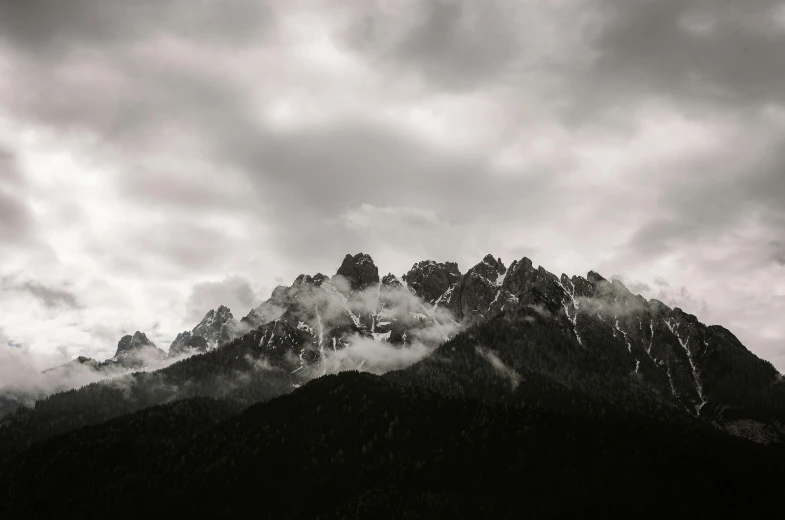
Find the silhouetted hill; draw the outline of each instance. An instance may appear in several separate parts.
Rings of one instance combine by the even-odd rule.
[[[63,517],[213,516],[247,515],[264,518],[504,518],[604,514],[644,517],[751,516],[765,515],[779,505],[785,462],[781,452],[729,437],[697,420],[669,422],[608,406],[593,413],[574,414],[505,400],[497,402],[448,397],[413,386],[407,387],[373,375],[351,372],[321,377],[289,395],[250,408],[235,417],[218,423],[229,410],[222,402],[199,400],[158,407],[46,441],[10,463],[0,478],[4,518]]]

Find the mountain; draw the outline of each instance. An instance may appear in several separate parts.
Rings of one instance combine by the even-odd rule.
[[[16,410],[21,407],[29,407],[34,405],[36,401],[43,399],[52,394],[65,391],[101,380],[123,375],[135,370],[150,370],[160,367],[167,354],[159,349],[142,332],[136,332],[133,336],[129,335],[125,336],[119,341],[116,352],[113,357],[102,362],[85,356],[80,356],[66,363],[42,371],[39,377],[28,380],[21,386],[9,386],[0,387],[0,417]]]
[[[289,288],[284,286],[278,286],[273,291],[270,299],[251,310],[247,316],[240,321],[252,329],[276,319],[282,315],[287,305]]]
[[[339,284],[342,292],[348,292],[361,291],[375,284],[378,284],[380,280],[377,267],[375,265],[370,255],[360,253],[354,256],[347,254],[337,272],[335,277],[340,277],[348,283],[348,287]]]
[[[695,316],[631,293],[623,284],[590,271],[586,277],[553,274],[524,257],[506,266],[491,254],[463,274],[453,262],[418,261],[406,274],[381,277],[369,254],[346,255],[334,277],[300,274],[289,287],[281,286],[238,324],[225,306],[210,312],[184,341],[203,351],[154,372],[131,374],[53,395],[0,420],[0,465],[6,473],[15,515],[24,512],[29,489],[50,489],[47,479],[79,471],[82,446],[101,446],[101,459],[91,463],[97,471],[58,494],[52,512],[84,488],[97,492],[89,507],[100,507],[102,494],[142,497],[167,483],[167,494],[144,503],[167,510],[185,502],[197,512],[242,512],[253,489],[265,489],[271,505],[267,516],[311,517],[360,517],[358,510],[379,512],[412,495],[411,515],[482,516],[516,510],[505,482],[527,483],[534,490],[525,502],[544,514],[576,514],[541,483],[566,487],[582,500],[606,511],[670,511],[641,496],[673,496],[687,513],[739,508],[726,496],[729,489],[763,505],[782,481],[759,476],[784,469],[782,456],[785,437],[785,381],[772,365],[752,354],[724,327],[703,325]],[[124,469],[112,477],[115,443],[127,438],[136,448]],[[121,341],[123,353],[156,348],[140,332]],[[314,500],[295,506],[300,487],[272,476],[291,471]],[[468,482],[482,490],[479,502],[468,498]],[[164,433],[148,442],[148,420]],[[127,498],[128,512],[148,507]],[[169,421],[165,411],[183,402]],[[469,475],[461,467],[486,468]],[[349,369],[376,374],[341,374]],[[150,471],[164,480],[143,479]],[[450,482],[437,490],[429,482]],[[179,428],[197,428],[186,437]],[[600,482],[613,483],[605,492]],[[347,427],[365,421],[350,432]]]
[[[87,367],[98,370],[100,363],[93,359],[85,356],[78,356],[77,358],[61,365],[44,370],[42,373],[47,374],[70,374],[73,370],[78,370],[84,367]]]
[[[462,275],[455,263],[418,262],[403,276],[386,275],[380,282],[377,268],[368,254],[346,255],[333,279],[321,274],[298,276],[290,287],[279,287],[256,309],[281,309],[268,315],[259,326],[219,348],[211,347],[250,323],[246,316],[239,327],[226,307],[208,313],[187,339],[195,350],[211,350],[208,355],[195,356],[146,376],[125,376],[122,383],[145,397],[126,407],[121,401],[103,412],[79,414],[90,419],[62,422],[59,431],[120,415],[141,407],[194,396],[223,397],[234,395],[247,404],[290,391],[314,377],[349,369],[382,373],[404,367],[434,352],[419,365],[437,372],[443,349],[466,342],[467,363],[476,364],[491,356],[526,387],[526,377],[552,389],[567,388],[614,403],[626,399],[631,407],[648,405],[653,402],[676,408],[733,433],[770,444],[784,440],[785,382],[771,364],[752,355],[726,328],[703,325],[693,316],[632,294],[618,281],[608,281],[593,271],[585,277],[558,277],[524,258],[506,267],[491,254]],[[50,397],[51,403],[77,401],[88,404],[101,398],[110,382]],[[122,339],[117,353],[139,349],[160,355],[142,333]],[[480,331],[489,331],[487,340],[470,339]],[[155,393],[139,387],[157,380]],[[451,373],[450,385],[456,386],[461,378]],[[44,410],[31,412],[46,423]],[[456,335],[462,330],[471,331],[473,335]]]
[[[111,360],[126,366],[143,366],[153,360],[160,360],[166,358],[166,352],[156,347],[154,343],[148,339],[144,333],[137,331],[133,336],[129,335],[122,337],[118,343],[117,350],[114,356]]]
[[[188,353],[205,352],[213,349],[237,336],[245,328],[240,326],[233,316],[229,308],[222,305],[215,310],[210,310],[196,327],[191,331],[186,331],[179,334],[170,346],[168,354],[170,358],[178,357]]]
[[[37,402],[33,409],[24,409],[0,420],[0,461],[12,456],[35,442],[85,425],[94,424],[154,405],[199,396],[230,399],[245,406],[292,391],[313,377],[350,368],[382,372],[412,364],[460,329],[445,310],[431,307],[402,285],[367,284],[366,273],[376,268],[369,256],[360,254],[345,260],[335,277],[337,286],[325,275],[301,275],[285,290],[276,289],[266,305],[280,305],[285,310],[280,316],[239,337],[199,355],[189,357],[154,372],[129,374],[50,396]],[[205,335],[227,330],[226,324],[233,323],[229,310],[223,307],[209,313],[192,334],[204,331]],[[140,332],[129,340],[124,338],[118,350],[135,352],[138,347],[150,345]]]

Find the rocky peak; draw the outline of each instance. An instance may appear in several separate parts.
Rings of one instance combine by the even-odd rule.
[[[542,305],[550,311],[558,310],[561,306],[562,301],[565,296],[560,279],[555,275],[549,272],[542,267],[534,268],[531,260],[525,257],[519,261],[512,264],[503,279],[502,288],[515,297],[520,305]]]
[[[142,349],[148,347],[156,348],[155,344],[147,338],[145,334],[139,331],[136,331],[133,336],[129,335],[123,336],[118,343],[116,357],[125,353]]]
[[[392,274],[393,273],[389,273],[383,277],[381,282],[383,286],[391,288],[400,288],[404,285],[399,281],[398,277]]]
[[[592,270],[588,272],[587,277],[588,281],[593,283],[596,284],[603,282],[607,282],[607,280],[598,273]]]
[[[528,257],[524,257],[519,261],[513,261],[506,273],[503,284],[503,288],[513,294],[517,294],[522,289],[527,273],[530,273],[533,269],[532,261]]]
[[[192,331],[193,336],[202,336],[212,348],[230,340],[234,335],[237,324],[229,308],[222,305],[216,310],[210,310],[196,327]]]
[[[461,281],[461,274],[456,263],[452,262],[438,263],[431,260],[426,260],[414,264],[412,268],[403,277],[410,289],[419,297],[429,303],[433,303],[443,295],[453,286],[457,284]]]
[[[278,318],[282,315],[286,308],[292,301],[291,294],[298,291],[294,287],[278,286],[273,290],[269,299],[250,311],[248,315],[241,320],[247,327],[254,329]],[[317,274],[312,280],[316,285],[317,281],[320,286],[323,281],[329,280],[325,275],[323,280],[318,279],[323,275]]]
[[[114,358],[120,361],[127,361],[132,360],[135,362],[144,362],[150,359],[160,359],[165,357],[166,353],[158,348],[152,341],[150,341],[144,333],[137,331],[133,336],[127,335],[120,339]]]
[[[354,256],[347,254],[337,272],[335,276],[342,276],[348,283],[350,291],[360,291],[373,284],[379,283],[379,278],[378,269],[369,255],[360,253]]]
[[[330,282],[330,277],[318,272],[316,275],[312,276],[304,274],[299,275],[292,284],[291,289],[300,289],[314,287],[320,287],[325,282]],[[286,291],[287,288],[279,287],[275,290],[283,289],[286,292],[291,293],[291,291]]]
[[[496,259],[491,255],[489,254],[485,256],[483,260],[468,271],[467,276],[471,273],[475,273],[480,275],[495,283],[499,276],[505,274],[507,270],[500,258]]]
[[[307,286],[313,285],[313,279],[311,276],[304,274],[300,274],[295,280],[292,285],[292,288],[295,289],[301,288]]]
[[[285,304],[288,298],[289,288],[285,286],[277,286],[272,292],[269,302],[281,305]]]
[[[669,315],[672,311],[672,309],[661,301],[656,299],[651,299],[647,302],[649,306],[655,314],[662,314]]]
[[[312,279],[313,285],[316,287],[320,287],[324,282],[328,282],[330,281],[330,277],[321,273],[317,273]]]
[[[497,259],[491,255],[486,255],[482,261],[467,271],[466,275],[462,277],[460,285],[453,291],[454,297],[451,302],[450,308],[456,316],[470,322],[487,317],[505,308],[508,302],[513,300],[512,293],[503,288],[503,284],[506,278],[508,271],[500,259]]]

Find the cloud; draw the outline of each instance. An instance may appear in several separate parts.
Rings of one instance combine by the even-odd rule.
[[[781,170],[785,157],[781,150],[781,140],[770,141],[760,134],[761,141],[753,146],[743,155],[732,149],[717,149],[684,168],[686,175],[662,187],[661,196],[663,211],[638,230],[631,239],[630,245],[643,253],[649,254],[667,250],[683,242],[710,239],[718,233],[726,232],[750,219],[772,228],[772,232],[785,221],[785,210],[779,202],[785,195],[785,182]],[[743,135],[731,135],[740,139],[744,139]]]
[[[371,251],[384,272],[402,273],[416,261],[428,258],[470,266],[490,250],[507,259],[535,255],[550,271],[623,273],[658,292],[654,277],[666,277],[674,288],[688,287],[693,300],[670,291],[692,309],[720,322],[733,322],[749,332],[743,339],[757,352],[773,353],[773,344],[756,331],[765,314],[773,324],[783,313],[780,255],[776,245],[785,226],[782,143],[785,135],[782,9],[772,0],[746,2],[582,0],[525,3],[502,0],[474,3],[463,0],[330,3],[308,0],[274,3],[233,0],[222,2],[79,0],[69,3],[35,0],[0,5],[0,234],[7,271],[79,294],[79,313],[61,303],[30,319],[29,291],[1,301],[7,334],[34,348],[49,350],[66,341],[71,352],[104,352],[113,346],[98,329],[147,329],[160,322],[158,341],[174,338],[194,285],[235,273],[266,287],[304,272],[323,271],[348,251]]]
[[[775,262],[776,262],[781,266],[785,266],[785,256],[781,255],[779,255],[775,257]]]
[[[39,282],[31,281],[27,281],[18,287],[19,290],[25,291],[37,298],[47,307],[55,307],[59,306],[78,307],[80,306],[76,297],[73,293],[63,289],[52,288],[45,286]]]
[[[26,347],[11,348],[2,343],[0,347],[0,398],[26,406],[31,406],[35,401],[53,393],[80,387],[108,376],[108,374],[100,374],[88,366],[76,363],[48,373],[41,373],[44,369],[52,367],[65,361],[58,359],[56,355],[42,356],[33,355]],[[0,414],[11,411],[3,408]]]
[[[35,402],[52,394],[80,388],[86,385],[100,381],[110,379],[110,384],[121,385],[128,385],[131,381],[121,377],[136,372],[152,372],[166,367],[187,357],[188,355],[170,359],[160,359],[150,352],[144,353],[144,358],[139,358],[145,365],[141,367],[127,368],[122,366],[109,364],[98,366],[92,359],[86,361],[71,359],[66,349],[43,354],[35,352],[23,345],[13,349],[0,342],[0,416],[18,406],[33,406]],[[3,333],[0,329],[0,340]]]
[[[601,313],[607,316],[625,316],[631,314],[638,314],[647,310],[645,300],[656,299],[671,308],[679,307],[688,312],[705,317],[710,314],[710,310],[705,299],[698,298],[684,286],[676,287],[671,287],[668,281],[661,277],[655,277],[651,283],[632,280],[625,276],[619,275],[610,276],[611,284],[600,287],[600,291],[606,295],[595,298],[580,298],[580,311],[592,314]],[[635,298],[628,298],[624,296],[628,290]],[[619,299],[608,297],[613,295],[621,295]]]
[[[0,144],[0,185],[7,187],[18,187],[24,184],[24,179],[18,170],[17,166],[15,163],[15,157],[13,153]]]
[[[0,241],[7,243],[23,243],[30,239],[34,229],[33,216],[23,197],[24,179],[18,169],[14,154],[6,150],[0,142]]]
[[[386,372],[405,368],[419,361],[431,353],[434,349],[420,342],[411,343],[405,346],[396,346],[359,336],[350,338],[347,346],[339,351],[328,351],[325,361],[329,373],[350,370],[359,370],[381,375]]]
[[[595,88],[589,106],[600,98],[605,104],[634,102],[639,98],[661,98],[667,96],[672,101],[692,107],[744,109],[784,100],[782,86],[785,82],[785,58],[779,50],[785,41],[782,19],[782,3],[774,0],[758,0],[751,2],[713,2],[706,0],[673,0],[629,2],[622,0],[613,0],[608,2],[597,2],[603,21],[590,43],[598,56],[587,74],[586,80],[594,84]],[[606,86],[606,93],[598,92],[601,85]]]
[[[241,276],[236,275],[227,277],[220,281],[214,282],[202,282],[194,285],[186,303],[186,319],[188,323],[198,324],[208,311],[224,305],[231,309],[238,320],[248,312],[257,303],[259,298],[249,280]]]
[[[372,285],[361,291],[352,292],[347,297],[334,282],[344,283],[340,275],[322,284],[320,288],[306,288],[292,295],[298,304],[281,318],[292,321],[313,332],[322,361],[299,372],[301,376],[311,377],[348,370],[368,371],[378,374],[407,367],[428,355],[441,344],[456,334],[461,327],[447,309],[433,308],[404,287],[391,288],[386,286]],[[356,333],[352,323],[356,326],[361,321],[367,335]],[[396,334],[406,333],[393,344],[388,342],[394,330]],[[296,365],[301,362],[292,352],[291,362]]]
[[[486,359],[497,373],[503,378],[509,380],[513,390],[520,384],[520,375],[512,369],[505,365],[501,359],[492,351],[486,348],[482,348],[476,345],[475,350],[476,353]]]
[[[537,314],[543,318],[547,319],[552,317],[551,313],[546,309],[544,305],[540,304],[535,304],[537,305],[528,305],[528,307],[535,311]]]
[[[36,280],[22,280],[12,277],[4,277],[0,279],[0,288],[7,291],[14,291],[31,296],[48,308],[64,307],[71,308],[79,308],[80,306],[76,296],[71,292],[66,289],[49,287]]]
[[[28,236],[32,229],[32,218],[26,205],[12,195],[5,192],[0,188],[0,239],[5,243],[21,242]]]
[[[391,231],[409,230],[414,231],[424,228],[439,228],[445,226],[435,211],[408,207],[376,206],[369,204],[362,204],[358,208],[348,209],[342,214],[341,219],[347,228],[358,231],[383,233]]]
[[[0,7],[0,29],[15,44],[31,52],[61,53],[70,48],[82,45],[117,45],[125,42],[158,36],[175,34],[183,38],[206,38],[218,41],[236,42],[254,38],[267,29],[272,19],[271,13],[265,4],[240,0],[203,2],[198,10],[189,2],[181,0],[143,0],[130,4],[117,0],[76,0],[67,6],[57,0],[31,0],[27,2],[4,2]]]
[[[405,70],[414,70],[438,86],[451,90],[467,90],[496,81],[520,53],[521,23],[525,23],[522,10],[516,9],[513,2],[490,1],[480,5],[465,1],[440,1],[403,2],[394,10],[380,2],[370,2],[366,12],[347,32],[347,41],[383,64],[393,60]]]

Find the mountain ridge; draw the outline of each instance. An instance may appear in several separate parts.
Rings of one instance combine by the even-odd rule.
[[[584,277],[552,274],[525,257],[506,266],[491,254],[461,275],[456,263],[418,262],[403,276],[386,275],[381,280],[369,254],[346,255],[335,277],[299,275],[290,287],[276,287],[270,298],[248,314],[275,309],[255,328],[247,315],[237,337],[145,376],[124,376],[118,380],[146,397],[139,401],[146,406],[194,396],[221,397],[233,395],[247,403],[292,391],[314,377],[349,369],[382,373],[421,361],[430,367],[428,357],[464,332],[503,316],[500,327],[543,339],[520,344],[513,335],[496,337],[489,345],[466,345],[468,363],[497,362],[501,379],[533,377],[553,388],[597,392],[604,377],[620,392],[629,386],[646,390],[635,399],[655,399],[739,435],[770,443],[785,440],[785,423],[780,416],[785,407],[785,383],[771,364],[756,357],[723,327],[702,325],[694,316],[631,293],[620,281],[609,281],[592,270]],[[223,335],[227,323],[237,324],[227,307],[208,312],[196,329]],[[54,395],[49,401],[62,402],[90,392],[98,396],[114,383],[110,381],[64,395]],[[87,421],[101,421],[137,409],[136,405],[85,416]],[[152,393],[139,386],[156,381],[158,391]],[[603,399],[613,399],[612,392],[602,391]],[[63,422],[63,432],[73,427]],[[262,382],[275,373],[269,384]],[[515,352],[506,346],[517,345]]]
[[[367,254],[347,255],[335,277],[299,275],[290,287],[279,287],[252,312],[269,317],[253,328],[247,316],[238,322],[248,329],[222,344],[169,362],[164,369],[122,375],[49,396],[0,419],[0,482],[10,491],[5,502],[10,513],[26,514],[42,506],[48,511],[102,509],[103,497],[146,496],[161,484],[143,478],[152,466],[170,484],[168,493],[146,501],[123,501],[129,516],[150,504],[173,512],[187,502],[213,512],[244,510],[245,484],[275,490],[274,509],[305,519],[341,507],[341,517],[365,517],[352,508],[392,506],[407,496],[417,496],[412,512],[450,511],[449,518],[489,514],[514,508],[502,483],[534,469],[554,485],[564,483],[583,500],[619,512],[620,505],[596,486],[589,495],[580,491],[610,459],[605,478],[612,480],[626,510],[647,511],[625,474],[677,498],[690,512],[744,508],[727,495],[724,471],[734,475],[734,490],[767,504],[780,485],[758,473],[785,469],[785,382],[771,364],[756,357],[725,327],[704,325],[693,315],[632,293],[622,283],[589,271],[586,276],[554,275],[525,257],[506,266],[491,254],[462,274],[455,263],[416,262],[405,275],[381,277]],[[274,472],[290,471],[291,457],[298,468],[294,480],[310,483],[321,504],[295,506],[295,491],[259,475],[247,461],[273,461]],[[488,506],[461,498],[460,466],[445,462],[445,457],[484,468],[472,485],[484,489]],[[220,334],[233,319],[228,308],[221,307],[207,313],[198,330]],[[37,491],[75,470],[81,477],[42,503]],[[326,476],[342,472],[360,475],[343,494]],[[132,345],[152,348],[143,333],[121,339],[118,350],[133,351]],[[528,500],[542,511],[577,512],[532,497]],[[72,498],[80,486],[98,493],[77,505]],[[130,458],[117,473],[117,449],[122,444]],[[433,495],[432,482],[449,482],[451,486]],[[87,445],[98,458],[83,459],[80,454]],[[392,486],[393,497],[374,486]],[[745,466],[746,456],[755,456],[754,467]],[[509,453],[517,453],[514,464],[506,463]]]

